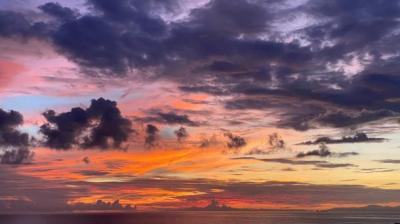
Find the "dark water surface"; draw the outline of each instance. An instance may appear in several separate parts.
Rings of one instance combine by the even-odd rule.
[[[179,212],[157,213],[145,213],[123,214],[72,214],[32,215],[0,215],[0,224],[11,224],[389,224],[400,223],[400,214],[390,213],[379,213],[375,214],[369,213],[321,213],[299,212],[283,212],[255,211],[244,212],[240,211],[230,212],[208,212],[202,211],[200,212]]]

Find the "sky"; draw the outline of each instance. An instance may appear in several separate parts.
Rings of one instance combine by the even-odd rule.
[[[138,210],[166,210],[205,206],[214,199],[233,208],[270,209],[321,209],[375,205],[400,206],[400,140],[399,136],[400,94],[400,1],[326,0],[198,0],[56,0],[0,0],[0,211],[7,213],[27,211],[34,212],[48,212],[98,210],[128,210],[136,205]]]

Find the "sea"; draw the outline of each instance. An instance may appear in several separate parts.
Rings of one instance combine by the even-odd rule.
[[[248,211],[220,211],[216,212],[202,211],[196,211],[194,212],[187,211],[183,212],[140,212],[125,214],[107,214],[103,213],[89,214],[44,214],[40,215],[36,214],[0,215],[0,223],[3,224],[391,224],[400,223],[400,214],[392,213],[383,213],[381,212],[376,214],[368,212],[361,213],[347,212],[336,212],[332,213],[324,212],[304,212]]]

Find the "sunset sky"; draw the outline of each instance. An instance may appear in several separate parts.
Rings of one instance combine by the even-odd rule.
[[[100,209],[97,200],[135,206],[140,210],[159,210],[206,206],[213,199],[234,208],[313,209],[362,206],[373,204],[400,206],[400,1],[376,0],[331,0],[97,0],[0,0],[0,212],[55,212],[67,210]]]

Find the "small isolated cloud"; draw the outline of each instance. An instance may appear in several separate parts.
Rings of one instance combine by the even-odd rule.
[[[284,149],[286,146],[286,144],[282,137],[277,133],[273,133],[268,136],[268,145],[273,149]]]
[[[279,151],[288,149],[287,145],[282,136],[277,133],[273,133],[268,135],[267,140],[266,146],[261,146],[253,148],[245,154],[248,155],[263,155],[270,154],[275,152],[279,152]]]
[[[210,136],[212,137],[203,137],[200,141],[199,147],[202,148],[206,148],[210,147],[214,145],[217,145],[218,143],[217,137],[214,135]]]
[[[177,138],[178,142],[180,142],[185,139],[189,136],[189,134],[185,128],[184,127],[180,127],[180,128],[174,131],[175,134]]]
[[[150,147],[154,147],[159,138],[158,134],[159,130],[155,125],[149,124],[148,124],[145,131],[146,133],[145,142],[146,146]]]
[[[90,158],[86,156],[86,158],[85,156],[82,160],[85,164],[89,164],[90,162]]]
[[[247,144],[245,139],[242,137],[237,135],[233,135],[233,134],[229,132],[224,134],[229,140],[227,143],[227,147],[231,149],[237,149],[242,147],[246,145]]]

